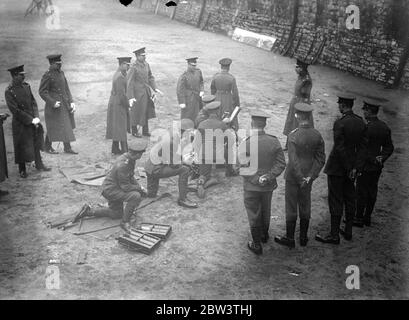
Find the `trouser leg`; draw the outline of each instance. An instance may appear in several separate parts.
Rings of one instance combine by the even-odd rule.
[[[380,171],[378,172],[373,172],[369,173],[368,186],[368,196],[365,213],[365,219],[369,221],[372,213],[377,199],[378,185],[379,180],[381,172]]]
[[[189,174],[190,171],[188,167],[182,165],[180,169],[178,171],[179,177],[178,181],[179,197],[180,200],[185,200],[187,195],[187,189]]]
[[[356,218],[362,220],[364,215],[365,209],[368,202],[368,181],[367,172],[363,172],[362,175],[357,178],[356,189],[357,195],[356,214]]]
[[[261,232],[262,232],[261,228],[262,224],[260,217],[260,200],[259,193],[250,191],[244,191],[244,204],[247,212],[250,229],[254,244],[257,246],[261,246]]]
[[[18,164],[19,168],[19,172],[26,172],[26,164],[24,163],[20,163]]]
[[[200,164],[199,169],[199,182],[200,180],[203,184],[210,178],[212,166],[211,164]]]
[[[35,163],[36,168],[38,169],[44,166],[42,160],[40,150],[37,146],[34,146]]]
[[[127,223],[125,222],[130,222],[130,219],[134,210],[138,207],[141,201],[141,196],[139,192],[133,191],[135,192],[130,192],[125,200],[126,204],[124,209],[124,213],[122,218],[122,222]]]
[[[103,208],[93,209],[91,213],[93,215],[91,216],[100,217],[109,217],[112,219],[118,219],[122,217],[123,215],[123,202],[121,201],[109,201],[108,204],[108,208]]]
[[[159,177],[155,174],[156,175],[147,174],[147,193],[148,197],[156,197],[159,187]]]
[[[45,140],[44,144],[45,150],[48,150],[52,148],[52,142],[51,142],[49,137],[48,134],[47,134],[45,138]]]
[[[343,184],[344,177],[328,175],[327,179],[328,183],[328,197],[329,209],[331,216],[331,235],[334,237],[339,238],[339,234],[340,224],[343,212],[343,203],[344,199]]]
[[[111,153],[117,154],[120,153],[119,145],[119,141],[112,141]]]
[[[311,214],[311,193],[312,185],[311,183],[306,186],[302,188],[298,188],[298,202],[299,208],[298,206],[300,220],[302,219],[306,220],[310,220]]]
[[[64,147],[64,151],[66,151],[71,150],[71,146],[70,142],[63,142]]]
[[[285,183],[285,204],[286,222],[290,221],[290,222],[298,220],[297,219],[298,201],[298,186],[295,182],[286,180]]]
[[[144,135],[148,133],[149,133],[149,125],[148,120],[146,120],[146,124],[143,126],[142,130],[142,134]]]
[[[121,152],[124,153],[128,152],[128,145],[126,140],[122,141],[120,141],[121,148]]]
[[[264,192],[261,196],[261,206],[260,211],[262,223],[262,234],[263,236],[267,236],[269,231],[271,216],[271,206],[272,192]]]
[[[356,191],[355,187],[354,182],[347,177],[345,177],[344,180],[344,185],[343,189],[344,193],[345,213],[345,221],[346,219],[345,228],[345,233],[347,236],[352,235],[352,233],[353,221],[356,210]]]

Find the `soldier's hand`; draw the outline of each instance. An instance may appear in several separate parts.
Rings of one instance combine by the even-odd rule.
[[[162,91],[158,89],[157,89],[154,91],[158,93],[162,96],[164,95]]]
[[[357,173],[356,169],[352,169],[349,174],[349,176],[350,180],[355,181],[357,174]]]
[[[378,164],[382,165],[383,163],[383,157],[381,156],[376,156],[376,160],[378,163]]]
[[[71,103],[70,105],[71,109],[71,113],[73,113],[77,110],[76,109],[75,103]]]
[[[230,119],[228,118],[224,118],[222,121],[226,124],[230,123]]]
[[[200,91],[199,96],[202,98],[204,95],[204,91]]]
[[[186,104],[179,104],[179,107],[182,109],[186,108]]]
[[[136,100],[137,99],[133,98],[129,100],[129,107],[132,107],[133,105],[134,102],[135,104]]]
[[[40,119],[36,117],[37,118],[33,118],[32,123],[32,124],[36,125],[40,123]]]
[[[60,101],[56,101],[55,106],[54,104],[54,108],[59,108],[61,106],[61,102]]]

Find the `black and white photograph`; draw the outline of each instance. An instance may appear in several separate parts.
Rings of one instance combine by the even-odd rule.
[[[251,301],[282,300],[407,300],[409,294],[409,0],[127,0],[0,0],[0,300],[161,300],[147,312],[158,317],[235,316],[255,317],[259,313]],[[200,308],[176,306],[175,301],[201,301]]]

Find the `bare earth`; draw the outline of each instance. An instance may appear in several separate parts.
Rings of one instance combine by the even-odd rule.
[[[313,238],[317,231],[329,229],[326,176],[322,174],[313,185],[313,213],[308,247],[289,250],[270,241],[264,248],[265,254],[259,258],[245,248],[249,236],[247,219],[242,200],[242,182],[240,176],[227,180],[219,171],[222,184],[210,190],[205,201],[190,195],[201,204],[197,210],[182,209],[176,205],[177,187],[169,180],[162,183],[160,192],[169,191],[173,196],[139,211],[136,222],[149,221],[170,224],[173,228],[170,238],[149,256],[130,252],[118,245],[113,235],[105,241],[88,236],[75,236],[67,232],[47,228],[44,221],[76,212],[84,202],[104,203],[99,188],[72,184],[59,172],[58,168],[111,163],[110,141],[105,140],[106,112],[117,56],[132,55],[133,50],[146,45],[150,63],[159,87],[165,94],[157,105],[157,118],[151,121],[151,128],[167,127],[180,116],[175,94],[177,77],[185,70],[185,57],[200,56],[199,65],[205,77],[205,88],[209,93],[211,76],[219,70],[218,59],[227,56],[233,58],[232,73],[236,76],[244,109],[239,118],[242,127],[249,126],[249,111],[258,108],[274,114],[268,123],[267,131],[285,142],[282,131],[295,80],[294,60],[232,41],[224,36],[201,31],[193,27],[139,10],[133,6],[126,8],[113,1],[54,1],[61,10],[61,30],[46,30],[44,16],[22,17],[29,2],[7,0],[0,3],[0,66],[0,91],[4,92],[9,80],[8,67],[24,62],[27,72],[26,79],[31,84],[43,118],[44,103],[38,95],[39,80],[48,67],[47,53],[63,52],[63,66],[77,106],[77,140],[72,147],[80,152],[79,156],[43,154],[44,162],[53,168],[52,172],[38,173],[31,168],[27,180],[19,178],[14,160],[11,132],[11,118],[5,122],[5,130],[10,176],[0,187],[10,191],[10,195],[0,200],[0,299],[181,299],[347,299],[368,298],[373,299],[408,298],[408,199],[409,195],[408,132],[409,94],[405,92],[384,89],[382,85],[322,66],[312,66],[313,92],[316,126],[324,135],[327,155],[332,147],[332,125],[337,116],[336,91],[342,89],[359,95],[355,111],[361,115],[362,98],[366,96],[385,98],[391,101],[379,116],[391,126],[396,150],[386,165],[380,182],[378,202],[375,210],[373,228],[354,229],[354,239],[337,247],[317,243]],[[283,233],[285,228],[284,201],[284,181],[280,176],[278,189],[273,193],[271,236]],[[45,284],[46,269],[51,258],[60,258],[61,289],[47,290]],[[356,265],[360,268],[361,290],[348,290],[345,285],[347,265]],[[89,254],[85,265],[76,265],[78,251],[86,249]],[[0,98],[0,112],[7,112],[3,93]]]

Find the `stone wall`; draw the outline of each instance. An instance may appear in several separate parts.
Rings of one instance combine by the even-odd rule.
[[[409,20],[409,3],[403,0],[355,0],[354,4],[360,8],[360,30],[347,30],[346,25],[346,7],[350,4],[350,0],[194,0],[178,1],[177,9],[165,7],[166,0],[142,0],[142,7],[153,12],[171,17],[174,11],[174,19],[207,30],[231,36],[235,27],[265,35],[278,37],[273,51],[289,57],[295,57],[304,59],[311,63],[317,63],[334,67],[373,80],[389,85],[394,84],[396,75],[405,46],[405,40],[409,35],[409,31],[402,28],[402,24]],[[399,86],[409,90],[409,64],[407,61]],[[297,23],[293,24],[296,17]]]

